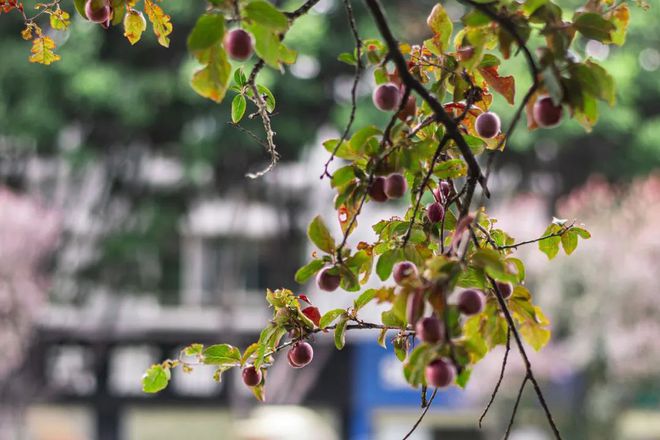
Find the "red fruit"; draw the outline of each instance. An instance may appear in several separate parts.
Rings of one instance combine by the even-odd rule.
[[[253,49],[253,44],[251,35],[243,29],[234,29],[226,34],[223,41],[224,46],[228,54],[231,58],[239,61],[243,61],[247,59],[252,55]]]
[[[418,270],[414,263],[407,261],[402,261],[395,264],[393,268],[393,273],[394,279],[397,284],[401,285],[409,281],[418,277]]]
[[[427,384],[432,387],[441,388],[450,385],[454,380],[456,373],[455,368],[451,362],[447,360],[439,358],[428,364],[425,369],[425,376]]]
[[[437,202],[435,202],[428,205],[426,209],[426,213],[429,220],[433,224],[441,222],[444,217],[445,211],[442,205]]]
[[[561,121],[563,114],[563,110],[561,105],[557,106],[553,102],[550,96],[542,96],[534,103],[533,110],[533,117],[538,126],[544,128],[551,128],[557,126]]]
[[[383,202],[387,201],[388,197],[384,192],[385,178],[381,176],[374,177],[374,179],[368,190],[369,196],[375,201],[379,202]]]
[[[330,292],[335,290],[339,287],[341,279],[338,274],[334,274],[330,272],[333,268],[329,267],[325,267],[318,273],[316,278],[317,286],[322,290],[328,291]]]
[[[397,173],[393,173],[386,178],[384,184],[384,191],[388,198],[395,199],[402,197],[405,193],[407,188],[407,184],[405,179],[402,174]]]
[[[476,118],[475,127],[477,134],[482,138],[490,139],[496,136],[500,132],[501,124],[500,119],[496,113],[490,112],[486,112],[481,114]]]
[[[436,201],[439,202],[447,201],[451,191],[451,187],[449,183],[445,181],[440,181],[438,188],[433,190],[433,194]]]
[[[308,343],[304,341],[295,344],[289,351],[287,355],[288,360],[290,365],[295,368],[301,368],[307,365],[312,361],[313,357],[313,347]]]
[[[320,312],[318,308],[314,306],[308,306],[302,310],[302,313],[308,318],[317,326],[319,326],[319,321],[320,323],[321,316]]]
[[[469,289],[461,292],[458,300],[458,308],[460,312],[466,315],[474,315],[479,313],[483,310],[484,306],[484,294],[480,291],[473,289]]]
[[[497,287],[503,298],[506,299],[510,297],[513,291],[513,287],[511,283],[503,282],[496,282]]]
[[[372,99],[375,106],[382,111],[391,111],[396,109],[399,105],[401,97],[399,89],[395,84],[389,83],[387,84],[382,84],[375,89],[372,95]]]
[[[260,384],[262,380],[262,374],[260,370],[257,370],[254,366],[250,366],[242,369],[242,378],[245,385],[252,387],[256,386]]]
[[[112,17],[112,10],[107,0],[87,0],[85,4],[85,14],[89,20],[95,23],[103,23],[109,21]]]
[[[416,334],[418,338],[424,342],[431,344],[435,344],[441,341],[444,336],[444,330],[441,321],[434,316],[426,317],[416,323]]]
[[[404,122],[416,115],[416,100],[414,96],[410,95],[407,100],[403,108],[397,115],[398,118]]]
[[[423,293],[419,292],[413,292],[408,296],[407,301],[407,306],[406,310],[408,323],[414,325],[422,316],[424,312],[424,297]]]

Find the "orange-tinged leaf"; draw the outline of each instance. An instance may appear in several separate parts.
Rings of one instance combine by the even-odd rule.
[[[129,41],[133,45],[137,43],[141,38],[142,34],[146,29],[146,21],[142,13],[142,12],[132,9],[126,12],[123,23],[124,25],[124,35]]]
[[[217,43],[205,52],[204,60],[206,61],[206,65],[201,69],[195,72],[191,81],[192,88],[200,95],[216,102],[222,102],[227,90],[231,72],[231,67],[221,43]]]
[[[611,13],[610,21],[615,25],[615,29],[611,35],[611,39],[612,43],[621,46],[625,43],[626,34],[629,22],[630,16],[630,11],[628,5],[624,3],[615,8]]]
[[[169,47],[170,42],[169,37],[173,29],[170,16],[165,13],[161,7],[152,0],[145,0],[144,9],[153,27],[154,34],[157,36],[159,44],[165,47]]]
[[[56,46],[54,42],[51,38],[45,36],[41,36],[33,40],[33,45],[31,51],[32,55],[28,58],[30,62],[48,65],[61,59],[60,56],[54,53]]]
[[[509,104],[513,105],[515,96],[515,81],[513,76],[500,76],[496,66],[479,68],[479,71],[488,85],[503,96]]]
[[[53,29],[58,30],[64,30],[68,28],[70,24],[70,16],[68,12],[62,10],[58,7],[50,16],[50,24]]]

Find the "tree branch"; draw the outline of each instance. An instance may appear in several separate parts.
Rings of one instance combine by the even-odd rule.
[[[495,246],[496,249],[501,250],[509,249],[513,248],[517,248],[521,246],[538,242],[554,237],[558,237],[562,235],[568,231],[573,228],[574,224],[572,222],[571,224],[554,233],[546,235],[536,239],[521,242],[510,245]]]
[[[508,439],[512,427],[516,416],[521,398],[524,391],[525,386],[530,376],[526,375],[523,380],[519,389],[514,406],[512,412],[511,417],[504,436],[504,440]]]
[[[433,401],[438,391],[438,388],[435,388],[427,404],[417,420],[409,432],[404,436],[402,440],[406,440],[410,438],[410,437],[415,431],[421,423],[423,419],[427,413],[430,408]]]
[[[478,421],[479,426],[480,430],[482,426],[482,422],[494,401],[500,386],[503,380],[506,367],[507,363],[508,356],[510,351],[510,340],[511,332],[510,328],[507,328],[507,332],[506,347],[504,355],[502,362],[502,366],[500,371],[500,375],[494,389],[493,390],[489,401]]]

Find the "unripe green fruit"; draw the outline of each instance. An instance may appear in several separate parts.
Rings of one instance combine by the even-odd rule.
[[[500,132],[501,124],[500,119],[496,113],[490,112],[486,112],[481,114],[476,118],[475,127],[477,134],[482,138],[489,139],[494,137]]]
[[[409,281],[418,278],[418,270],[414,263],[407,261],[403,261],[395,264],[393,268],[393,275],[394,279],[397,284],[402,285]]]
[[[407,188],[407,184],[405,179],[402,174],[397,173],[393,173],[386,178],[384,184],[384,191],[388,198],[395,199],[402,197],[405,193]]]
[[[563,109],[561,105],[557,106],[554,104],[550,96],[542,96],[534,104],[532,113],[535,121],[539,127],[546,128],[551,128],[557,126],[561,121],[563,114]]]
[[[242,378],[245,385],[252,387],[256,386],[260,384],[262,380],[262,374],[260,370],[257,370],[254,366],[250,366],[242,369]]]
[[[320,312],[318,308],[314,306],[308,306],[302,310],[302,313],[309,319],[317,326],[319,326],[321,316]]]
[[[408,323],[412,325],[415,325],[423,315],[424,311],[424,297],[423,293],[417,291],[410,294],[407,299],[407,306],[406,311]]]
[[[418,338],[424,342],[431,344],[435,344],[441,341],[444,336],[444,330],[442,326],[442,322],[434,316],[426,317],[417,322],[416,327],[416,334]]]
[[[112,10],[107,0],[87,0],[85,4],[85,14],[89,20],[95,23],[104,23],[109,21],[112,17]]]
[[[240,61],[246,60],[253,54],[253,44],[251,35],[243,29],[234,29],[226,34],[224,38],[223,43],[228,55],[233,59]]]
[[[335,290],[339,287],[341,279],[339,275],[331,273],[330,272],[333,268],[329,267],[325,267],[318,273],[316,278],[317,286],[322,290],[331,292]]]
[[[381,176],[378,176],[373,179],[373,181],[368,190],[368,193],[372,200],[379,202],[384,202],[388,200],[388,198],[384,191],[385,178]]]
[[[372,99],[375,106],[382,111],[391,111],[396,109],[399,105],[401,97],[399,89],[395,84],[389,83],[380,85],[375,89],[372,95]]]
[[[482,292],[475,289],[470,289],[464,291],[460,293],[458,301],[458,308],[460,312],[468,316],[478,314],[483,310],[484,306],[484,295]]]
[[[431,223],[435,224],[441,222],[445,215],[445,211],[442,205],[438,202],[435,202],[428,205],[426,209],[427,217]]]
[[[301,368],[307,365],[312,361],[313,357],[313,348],[308,342],[303,341],[301,342],[297,342],[289,351],[287,355],[288,360],[290,365],[294,368]]]
[[[425,367],[425,377],[428,386],[439,388],[449,386],[454,380],[456,373],[454,365],[448,360],[440,358],[434,360]]]

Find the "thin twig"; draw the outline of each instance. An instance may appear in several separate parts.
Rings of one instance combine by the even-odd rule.
[[[510,245],[495,246],[497,250],[503,250],[513,248],[517,248],[524,245],[531,244],[555,237],[559,237],[568,231],[573,228],[574,224],[572,223],[569,225],[564,227],[560,230],[554,233],[546,235],[536,239],[521,242]]]
[[[334,159],[337,152],[341,146],[346,140],[353,124],[355,118],[357,107],[357,89],[363,69],[362,56],[362,42],[357,29],[357,25],[350,0],[343,0],[349,23],[355,42],[355,47],[357,59],[351,93],[351,109],[348,121],[341,137],[339,141],[332,152],[330,157],[324,165],[324,171],[320,177],[321,179],[326,176],[331,177],[328,168],[330,164]]]
[[[529,375],[525,375],[525,376],[518,391],[517,397],[512,411],[511,417],[504,436],[504,440],[507,440],[510,434],[511,429],[514,423],[515,418],[524,389],[527,382],[529,378]]]
[[[482,422],[494,401],[503,380],[506,367],[507,363],[508,356],[510,351],[510,342],[511,330],[507,327],[507,332],[506,347],[503,359],[499,378],[493,390],[489,401],[478,421],[479,426],[480,430],[482,426]]]
[[[410,437],[418,427],[422,421],[426,414],[430,408],[433,401],[438,391],[438,388],[435,388],[429,400],[427,405],[424,409],[415,423],[409,432],[404,436],[402,440],[406,440],[410,438]]]

